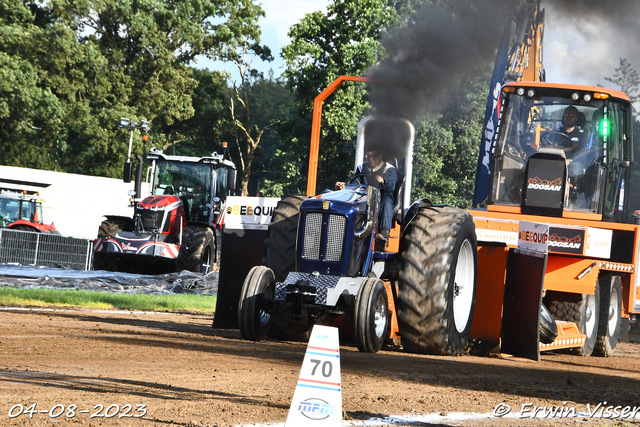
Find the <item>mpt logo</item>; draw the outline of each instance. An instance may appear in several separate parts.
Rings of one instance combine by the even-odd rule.
[[[298,409],[302,415],[309,419],[316,420],[322,420],[327,418],[333,414],[334,407],[327,402],[321,399],[315,398],[309,398],[305,400],[300,402]]]

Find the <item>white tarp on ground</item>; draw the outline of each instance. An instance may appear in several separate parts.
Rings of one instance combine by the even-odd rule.
[[[54,223],[61,235],[94,239],[97,234],[97,230],[102,220],[103,215],[115,215],[132,216],[133,210],[129,205],[128,191],[134,189],[134,183],[124,183],[122,180],[32,169],[4,166],[0,166],[0,188],[23,190],[39,191],[41,196],[44,200],[43,207],[44,223]]]

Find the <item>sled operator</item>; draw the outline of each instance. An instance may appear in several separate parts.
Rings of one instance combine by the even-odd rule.
[[[365,154],[366,163],[362,164],[356,168],[355,175],[364,175],[355,179],[360,183],[364,185],[371,185],[381,190],[380,210],[378,220],[378,232],[376,236],[376,250],[382,250],[388,240],[393,218],[394,192],[397,181],[397,171],[395,167],[389,163],[382,160],[383,155],[382,152],[376,149],[372,149]],[[345,182],[336,182],[335,189],[340,190],[344,189]]]

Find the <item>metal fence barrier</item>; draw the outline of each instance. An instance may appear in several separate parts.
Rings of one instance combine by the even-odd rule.
[[[22,265],[72,268],[78,270],[90,270],[92,264],[93,240],[50,234],[4,229],[0,229],[0,263],[16,263]]]

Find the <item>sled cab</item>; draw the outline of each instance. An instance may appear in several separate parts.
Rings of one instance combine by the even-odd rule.
[[[620,92],[598,87],[525,82],[507,84],[502,91],[502,113],[496,140],[494,144],[492,176],[489,200],[490,210],[515,213],[622,222],[626,214],[627,201],[624,190],[628,185],[633,157],[631,141],[631,105],[628,97]]]

